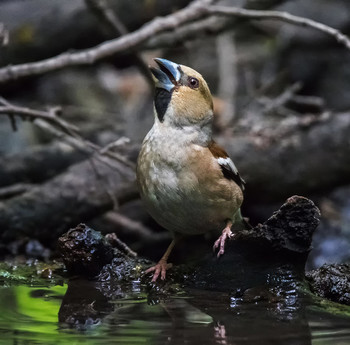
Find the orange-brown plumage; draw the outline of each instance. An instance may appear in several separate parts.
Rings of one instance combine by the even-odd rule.
[[[225,158],[229,157],[228,153],[220,146],[213,140],[208,144],[208,148],[212,154],[215,158]]]

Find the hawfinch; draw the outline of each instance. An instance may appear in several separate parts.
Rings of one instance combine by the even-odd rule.
[[[173,240],[157,265],[148,269],[145,273],[154,272],[152,282],[156,281],[159,276],[164,280],[168,269],[172,266],[167,260],[177,240],[184,235],[202,234],[213,231],[222,230],[222,234],[214,244],[214,250],[218,249],[218,257],[224,253],[225,240],[233,236],[232,230],[242,229],[246,226],[239,210],[243,200],[244,181],[240,176],[235,165],[226,152],[212,139],[213,103],[211,94],[206,82],[200,74],[191,68],[164,59],[156,58],[159,69],[150,67],[155,83],[154,111],[155,115],[154,125],[144,139],[137,163],[137,179],[142,201],[150,215],[162,226],[172,233]]]

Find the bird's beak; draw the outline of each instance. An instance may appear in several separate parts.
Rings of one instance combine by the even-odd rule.
[[[155,84],[157,88],[161,88],[166,90],[170,92],[178,83],[181,77],[181,72],[180,65],[177,64],[168,60],[159,58],[155,58],[154,60],[158,65],[160,69],[155,68],[153,67],[149,67],[152,73],[155,78]]]

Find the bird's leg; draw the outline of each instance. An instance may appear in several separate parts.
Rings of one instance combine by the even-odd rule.
[[[226,224],[226,226],[223,230],[221,235],[220,236],[215,242],[213,248],[214,252],[217,248],[219,248],[218,255],[217,253],[217,258],[224,254],[224,249],[226,241],[228,238],[232,238],[234,235],[231,230],[231,227],[233,224],[231,220],[228,220]]]
[[[145,271],[145,274],[149,273],[154,271],[154,276],[153,274],[152,282],[155,282],[158,278],[160,274],[162,280],[165,280],[166,275],[166,271],[172,267],[172,263],[167,263],[168,258],[172,250],[176,243],[176,239],[173,239],[163,256],[155,266],[151,267]]]

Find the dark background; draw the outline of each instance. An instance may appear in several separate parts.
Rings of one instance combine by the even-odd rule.
[[[313,29],[270,20],[227,22],[218,33],[215,29],[195,34],[190,39],[174,41],[168,39],[149,41],[136,51],[122,53],[99,61],[90,66],[71,67],[40,75],[0,84],[0,95],[14,104],[41,110],[56,105],[62,106],[62,118],[78,126],[82,137],[101,146],[125,137],[116,150],[135,163],[142,139],[150,128],[153,120],[152,90],[138,62],[141,57],[146,65],[153,64],[152,57],[163,57],[196,69],[205,77],[213,94],[216,114],[215,137],[227,149],[248,185],[243,211],[253,224],[264,221],[291,195],[298,194],[311,198],[321,210],[322,222],[314,237],[314,248],[309,259],[308,268],[318,267],[324,263],[349,261],[350,225],[350,112],[350,52],[333,38]],[[91,188],[91,180],[103,190],[110,190],[117,197],[124,180],[113,177],[118,171],[107,170],[108,179],[76,166],[89,159],[88,155],[77,150],[30,122],[16,118],[17,131],[13,131],[8,116],[0,115],[0,199],[1,230],[3,241],[1,252],[3,256],[24,254],[46,258],[53,254],[55,239],[78,219],[105,233],[113,232],[140,254],[156,260],[166,247],[170,238],[145,212],[134,192],[117,207],[113,202],[90,213],[79,208],[75,210],[76,218],[67,221],[69,204],[58,209],[49,207],[53,200],[48,198],[45,209],[28,197],[42,188],[50,188],[52,180],[74,170],[78,172],[71,182],[82,190]],[[0,67],[41,60],[63,52],[84,49],[116,37],[118,33],[101,19],[87,2],[66,0],[0,1],[0,21],[9,32],[8,43],[0,47]],[[345,34],[350,32],[350,4],[345,0],[276,1],[266,9],[281,10],[315,20],[341,30]],[[106,1],[115,12],[127,31],[134,31],[153,18],[175,12],[190,2],[181,0],[133,1]],[[223,1],[218,4],[255,7],[254,1]],[[1,191],[17,184],[27,184],[20,192],[7,194]],[[67,187],[57,184],[50,197],[58,199]],[[33,214],[44,214],[45,221],[33,224]],[[63,226],[56,227],[46,220],[54,218]],[[40,169],[30,168],[36,160]],[[8,215],[14,209],[16,221]],[[184,255],[180,247],[174,256]],[[198,239],[190,241],[194,250]]]

